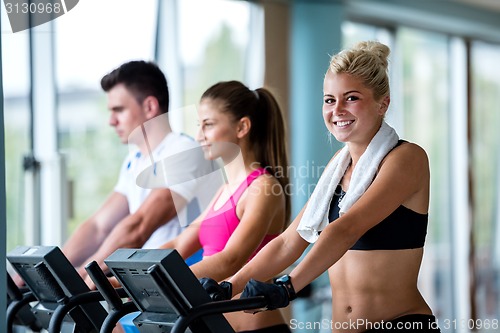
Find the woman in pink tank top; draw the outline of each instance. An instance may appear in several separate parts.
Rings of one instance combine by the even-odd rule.
[[[205,159],[222,161],[225,183],[219,190],[206,210],[174,240],[164,244],[161,248],[175,248],[185,259],[203,247],[203,259],[190,267],[198,278],[209,277],[217,281],[228,279],[235,273],[267,243],[281,233],[286,227],[290,218],[290,198],[287,192],[289,181],[286,170],[288,166],[286,148],[285,127],[281,111],[275,97],[265,88],[251,90],[238,81],[219,82],[206,90],[201,98],[198,112],[200,128],[197,138],[204,151]],[[291,332],[280,311],[263,312],[255,315],[241,312],[226,314],[226,317],[236,332]]]

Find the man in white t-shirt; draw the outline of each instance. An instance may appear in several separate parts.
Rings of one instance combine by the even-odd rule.
[[[154,185],[148,186],[150,184],[138,184],[137,179],[139,175],[152,165],[158,168],[162,167],[164,162],[177,155],[186,152],[182,161],[175,160],[175,165],[170,168],[176,167],[179,171],[188,174],[193,174],[193,171],[187,169],[194,169],[198,166],[191,162],[193,158],[191,158],[189,152],[199,146],[191,138],[183,134],[170,132],[164,138],[155,148],[152,152],[145,155],[138,148],[132,150],[122,164],[119,179],[114,189],[114,191],[123,195],[127,198],[130,212],[133,213],[137,212],[153,190]],[[175,208],[177,213],[169,222],[160,226],[155,230],[141,247],[144,248],[157,248],[164,243],[178,235],[186,224],[183,218],[179,219],[179,216],[187,213],[186,209],[182,209],[185,205],[192,217],[198,216],[200,212],[196,198],[197,185],[189,182],[184,182],[175,186],[169,187]],[[166,121],[167,114],[153,118],[151,121]],[[159,179],[157,187],[165,187],[166,180]],[[159,178],[163,178],[161,174]]]
[[[89,218],[81,224],[68,240],[62,249],[64,253],[90,285],[84,266],[89,262],[94,260],[106,271],[104,260],[118,248],[155,248],[179,234],[183,228],[204,208],[195,204],[199,195],[211,196],[211,192],[206,189],[200,189],[197,181],[178,181],[167,189],[165,181],[151,182],[160,186],[138,186],[137,180],[140,175],[152,170],[151,176],[159,175],[163,179],[170,175],[156,171],[165,170],[165,165],[171,170],[176,170],[187,180],[192,179],[197,173],[197,165],[190,160],[189,150],[196,151],[197,143],[187,136],[172,132],[168,120],[168,113],[169,96],[166,78],[159,68],[152,62],[132,61],[122,65],[102,78],[101,85],[108,98],[108,108],[110,112],[109,124],[114,127],[122,143],[127,144],[131,148],[121,167],[119,179],[113,191],[99,209]],[[183,214],[185,220],[181,224],[178,217]],[[169,156],[173,156],[174,163],[169,162]]]

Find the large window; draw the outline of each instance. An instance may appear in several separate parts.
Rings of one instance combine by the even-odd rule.
[[[68,232],[72,232],[78,223],[89,217],[103,202],[112,189],[117,179],[118,171],[128,147],[121,145],[113,129],[108,125],[109,112],[106,107],[106,97],[100,86],[100,79],[104,75],[124,62],[137,59],[154,60],[154,50],[157,0],[148,0],[139,2],[132,0],[110,0],[106,1],[82,1],[71,11],[55,21],[56,51],[56,73],[58,92],[58,119],[60,152],[65,155],[72,192],[72,199]]]
[[[24,190],[25,179],[23,175],[23,160],[30,152],[30,112],[29,97],[30,89],[29,56],[28,52],[29,44],[29,36],[27,32],[12,33],[8,18],[2,5],[1,15],[2,43],[2,67],[4,95],[4,115],[6,178],[7,230],[7,250],[11,249],[16,245],[24,242],[24,228],[23,224],[24,214],[25,195]]]
[[[254,60],[247,57],[251,35],[251,7],[256,6],[247,2],[226,0],[184,0],[179,2],[179,23],[178,36],[180,51],[180,57],[182,69],[183,98],[182,105],[184,114],[183,130],[191,135],[195,135],[197,129],[196,106],[203,92],[210,86],[220,81],[233,80],[239,80],[247,84],[246,70],[253,67],[250,62]],[[260,47],[254,44],[255,49]]]
[[[184,0],[179,2],[179,36],[182,65],[184,69],[184,103],[189,104],[198,101],[203,91],[211,85],[219,81],[228,80],[238,80],[245,81],[246,55],[249,40],[250,4],[245,2],[222,0],[207,1],[203,0]]]
[[[450,108],[449,83],[449,76],[448,38],[444,35],[403,28],[398,30],[396,40],[397,50],[401,64],[398,70],[401,77],[401,85],[397,91],[402,97],[401,109],[396,111],[403,114],[404,136],[407,140],[415,142],[425,149],[429,157],[431,173],[431,202],[429,210],[429,226],[425,252],[421,272],[421,290],[438,318],[453,318],[451,241],[450,236],[450,205],[451,199],[449,174],[451,169],[449,151],[450,131],[449,112]]]
[[[100,90],[101,77],[125,61],[140,59],[155,61],[158,51],[167,48],[158,37],[158,20],[167,20],[159,12],[159,5],[167,4],[167,11],[175,11],[176,25],[169,25],[165,32],[168,38],[177,38],[179,46],[175,51],[178,55],[175,64],[159,64],[162,69],[172,67],[179,68],[182,76],[173,78],[166,72],[170,87],[181,87],[182,105],[194,111],[202,92],[217,81],[234,79],[244,81],[249,62],[254,60],[247,57],[248,46],[251,33],[251,12],[257,6],[248,2],[215,0],[189,0],[161,2],[157,0],[104,0],[80,1],[71,11],[53,21],[53,28],[48,32],[54,34],[54,59],[55,82],[44,82],[49,89],[56,88],[58,143],[59,153],[63,154],[66,163],[70,192],[69,222],[66,227],[67,233],[71,233],[75,227],[94,212],[112,190],[117,178],[118,169],[127,150],[126,146],[120,144],[113,130],[108,124],[109,113],[106,107],[106,94]],[[25,243],[23,225],[26,197],[24,189],[23,157],[30,152],[30,52],[28,32],[11,33],[8,19],[2,4],[2,35],[3,78],[5,93],[5,116],[8,225],[7,250]],[[180,127],[173,128],[194,135],[196,130],[196,112],[191,112]],[[38,50],[30,50],[36,55]]]
[[[496,62],[500,57],[500,46],[478,42],[474,42],[471,47],[472,101],[472,114],[471,121],[472,143],[471,147],[472,159],[472,174],[473,212],[472,216],[475,248],[475,275],[476,279],[475,296],[475,304],[478,318],[485,319],[499,318],[500,314],[500,278],[499,274],[500,262],[500,249],[499,245],[500,233],[500,212],[499,208],[500,188],[500,133],[497,128],[500,121],[500,70]]]

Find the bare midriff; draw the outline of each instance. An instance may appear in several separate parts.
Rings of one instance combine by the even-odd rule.
[[[423,248],[418,249],[398,250],[376,250],[370,251],[350,250],[334,265],[328,270],[332,292],[332,332],[361,332],[369,328],[371,324],[391,320],[409,314],[432,314],[417,288],[417,280],[423,253]]]

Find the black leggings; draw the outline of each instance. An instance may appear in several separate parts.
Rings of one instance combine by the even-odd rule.
[[[416,333],[435,332],[441,332],[437,324],[436,319],[433,315],[415,314],[408,315],[402,316],[392,320],[381,323],[374,323],[372,328],[365,331],[365,333],[374,332],[412,332]]]
[[[255,330],[253,330],[240,331],[237,333],[291,333],[291,331],[288,326],[289,325],[283,324],[280,324]]]

